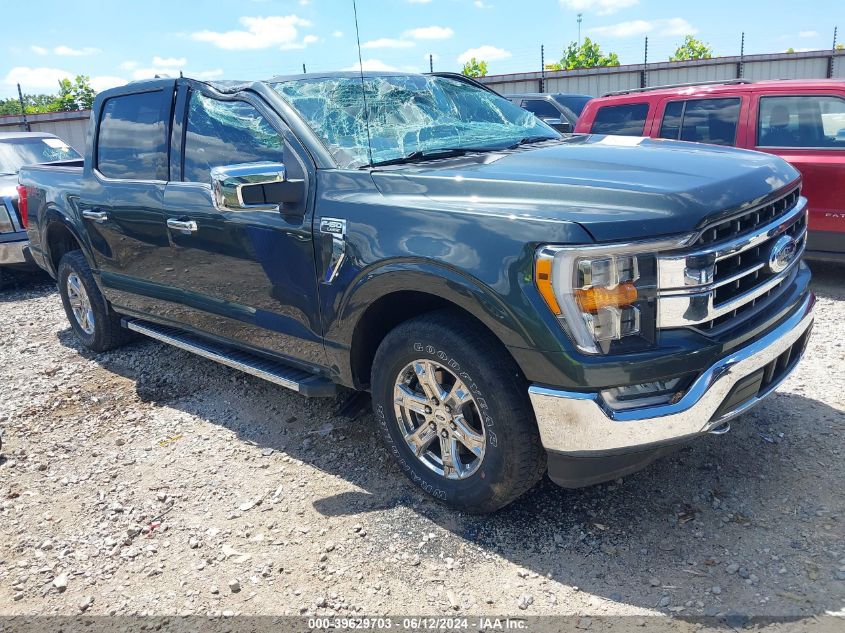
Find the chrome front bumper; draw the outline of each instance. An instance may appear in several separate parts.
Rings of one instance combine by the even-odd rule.
[[[736,350],[713,365],[697,378],[679,401],[675,403],[621,411],[611,409],[597,393],[571,392],[533,385],[529,390],[543,445],[548,451],[587,456],[601,453],[643,450],[647,447],[673,443],[710,431],[750,408],[772,392],[787,376],[795,364],[762,391],[725,412],[718,412],[736,384],[774,361],[792,347],[812,327],[815,298],[811,293],[798,308],[780,325],[755,342]]]
[[[33,261],[28,257],[29,245],[29,241],[25,239],[21,240],[8,242],[0,242],[0,266],[27,264]]]

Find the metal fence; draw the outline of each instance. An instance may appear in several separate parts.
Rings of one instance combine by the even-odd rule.
[[[664,62],[567,71],[551,71],[515,74],[495,75],[480,78],[480,81],[502,94],[533,92],[576,93],[598,96],[615,91],[679,83],[692,83],[742,78],[751,80],[832,78],[845,79],[845,50],[823,50],[804,52],[737,56],[678,62]]]
[[[39,114],[28,114],[26,118],[33,132],[45,132],[53,134],[63,140],[79,152],[84,155],[90,110],[71,112],[59,112]],[[27,131],[22,116],[16,115],[0,116],[0,132]]]

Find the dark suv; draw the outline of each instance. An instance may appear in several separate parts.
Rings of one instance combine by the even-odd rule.
[[[560,132],[569,133],[574,131],[577,121],[586,104],[593,98],[589,95],[554,93],[521,93],[503,95],[517,105],[533,113],[539,118]]]

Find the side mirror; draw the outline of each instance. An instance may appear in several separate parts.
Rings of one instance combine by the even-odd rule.
[[[279,210],[280,204],[301,202],[305,193],[304,179],[288,180],[285,165],[281,163],[259,162],[216,167],[211,169],[212,191],[218,209],[233,211],[260,210]]]

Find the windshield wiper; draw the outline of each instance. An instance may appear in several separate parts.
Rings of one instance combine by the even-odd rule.
[[[441,149],[417,150],[404,156],[375,162],[368,166],[363,167],[375,167],[418,162],[435,159],[458,157],[471,153],[492,151],[492,148],[443,148]]]
[[[555,137],[541,136],[532,136],[523,138],[509,146],[505,149],[515,149],[521,146],[531,144],[552,140],[555,140]]]

